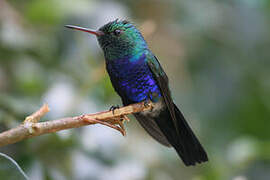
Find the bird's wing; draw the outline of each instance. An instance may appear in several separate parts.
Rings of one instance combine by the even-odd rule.
[[[146,116],[141,113],[135,113],[134,115],[143,128],[145,129],[147,133],[157,141],[163,145],[170,147],[171,145],[168,141],[164,134],[162,132],[153,118],[151,117]]]
[[[158,84],[160,89],[166,105],[169,111],[173,121],[174,125],[176,129],[177,133],[179,133],[178,122],[176,118],[174,107],[174,105],[169,88],[168,82],[168,78],[166,74],[160,64],[158,60],[154,55],[150,54],[148,54],[147,57],[147,63],[150,69],[154,76],[154,77]]]

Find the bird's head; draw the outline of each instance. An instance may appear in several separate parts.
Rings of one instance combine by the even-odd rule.
[[[143,50],[147,49],[147,45],[143,37],[140,32],[133,24],[128,21],[125,20],[121,21],[117,19],[117,20],[108,23],[103,26],[97,30],[93,30],[85,28],[83,28],[75,26],[67,25],[66,27],[90,33],[96,35],[99,43],[104,52],[106,60],[113,60],[121,58],[128,56],[132,56],[141,52],[143,52]]]

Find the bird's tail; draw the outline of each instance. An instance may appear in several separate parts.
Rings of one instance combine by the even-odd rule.
[[[175,104],[174,108],[178,125],[179,133],[177,133],[176,129],[174,126],[174,124],[169,112],[168,109],[164,109],[160,114],[155,120],[157,124],[162,132],[166,137],[170,144],[174,147],[178,154],[181,158],[186,166],[194,165],[197,163],[201,163],[209,160],[206,153],[204,149],[197,138],[196,137],[189,126],[184,117]]]

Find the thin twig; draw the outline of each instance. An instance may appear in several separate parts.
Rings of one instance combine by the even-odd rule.
[[[40,119],[42,117],[51,110],[49,109],[48,104],[44,104],[40,109],[29,116],[26,117],[24,121],[24,123],[37,123]]]
[[[126,134],[124,127],[122,123],[123,119],[128,120],[126,115],[139,112],[150,110],[152,109],[152,103],[150,102],[147,104],[143,102],[138,103],[122,107],[113,111],[106,111],[93,114],[84,115],[54,120],[43,122],[37,122],[40,117],[44,115],[48,112],[48,107],[41,107],[41,109],[34,113],[22,124],[17,127],[11,129],[4,132],[0,133],[0,147],[6,145],[15,143],[25,139],[41,135],[55,132],[66,129],[75,128],[92,124],[101,123],[108,126],[113,128],[119,131],[124,135]]]
[[[0,152],[0,156],[1,156],[7,159],[13,163],[17,168],[22,175],[23,175],[26,180],[29,180],[29,178],[18,164],[16,161],[9,156],[5,154]]]

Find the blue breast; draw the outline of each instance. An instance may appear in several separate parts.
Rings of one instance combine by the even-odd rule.
[[[140,102],[149,98],[153,101],[155,101],[161,97],[161,93],[156,81],[153,76],[153,75],[146,62],[146,57],[143,53],[141,56],[135,59],[132,57],[125,57],[125,58],[112,61],[107,61],[106,66],[111,79],[113,85],[118,94],[123,98],[128,98],[129,101],[136,102]],[[153,93],[155,95],[153,98]]]

